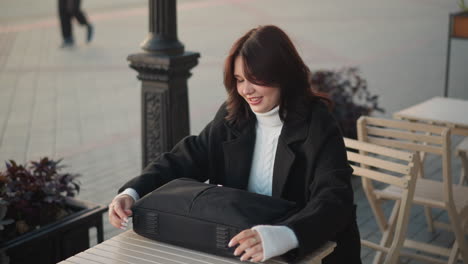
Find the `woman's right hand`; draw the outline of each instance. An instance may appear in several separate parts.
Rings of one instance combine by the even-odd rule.
[[[125,230],[128,224],[128,219],[132,214],[131,208],[135,201],[130,195],[125,194],[123,195],[116,196],[113,200],[109,205],[109,222],[115,227],[120,229]]]

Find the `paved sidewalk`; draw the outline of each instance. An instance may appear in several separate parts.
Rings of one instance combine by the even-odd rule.
[[[95,40],[89,45],[84,44],[85,30],[74,24],[74,31],[78,46],[72,49],[59,49],[60,39],[55,1],[2,0],[0,7],[0,162],[10,159],[23,161],[45,156],[64,157],[71,171],[82,173],[82,191],[79,198],[105,204],[109,203],[116,191],[125,181],[139,173],[141,164],[140,145],[140,85],[135,72],[127,66],[126,56],[140,51],[139,45],[147,33],[147,1],[127,0],[103,0],[83,1],[83,5],[96,29]],[[200,64],[193,70],[189,83],[191,132],[197,134],[211,118],[225,97],[222,81],[222,64],[228,50],[235,39],[252,27],[262,24],[277,24],[291,35],[303,57],[312,70],[338,68],[345,66],[359,66],[363,76],[367,79],[371,93],[380,95],[382,107],[387,110],[386,115],[434,96],[442,95],[444,82],[448,13],[457,10],[456,1],[420,0],[375,1],[371,0],[342,1],[334,0],[298,0],[294,1],[268,0],[182,0],[178,2],[178,35],[187,50],[201,52]],[[468,42],[453,41],[450,96],[468,99]],[[359,223],[362,237],[378,239],[375,226],[359,182],[355,182],[359,207]],[[411,223],[413,235],[442,244],[449,244],[454,239],[447,233],[426,234],[422,210],[415,210]],[[105,239],[120,232],[105,224]],[[364,262],[368,264],[371,258],[369,250],[363,249]],[[458,172],[459,164],[456,160],[454,173]],[[437,172],[438,166],[427,170]],[[439,218],[447,217],[439,212]]]

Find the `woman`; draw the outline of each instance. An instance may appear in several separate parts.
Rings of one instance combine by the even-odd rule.
[[[226,60],[224,70],[224,82],[228,95],[226,103],[222,105],[214,118],[198,136],[189,136],[177,144],[171,152],[160,155],[137,177],[125,184],[110,205],[109,220],[116,227],[124,229],[131,213],[130,209],[135,200],[175,178],[186,177],[221,185],[241,189],[294,201],[301,206],[302,210],[277,225],[261,225],[241,232],[230,240],[229,246],[236,247],[234,254],[242,260],[262,261],[285,253],[291,261],[297,260],[315,250],[327,241],[337,241],[337,246],[333,253],[324,259],[324,263],[360,263],[360,240],[355,218],[355,208],[353,202],[353,192],[350,180],[352,170],[348,164],[343,140],[337,124],[328,111],[326,99],[311,90],[309,82],[310,71],[304,63],[287,35],[276,26],[261,26],[251,30],[234,43]]]

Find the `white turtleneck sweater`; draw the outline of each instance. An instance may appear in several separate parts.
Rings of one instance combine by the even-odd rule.
[[[278,140],[283,124],[279,116],[279,106],[278,106],[268,112],[264,113],[258,113],[254,112],[257,118],[256,129],[256,138],[252,164],[250,174],[248,185],[248,191],[270,196],[272,195],[272,181],[273,169]]]
[[[255,113],[257,118],[256,131],[256,139],[248,186],[248,191],[271,196],[272,194],[273,171],[278,140],[282,130],[283,124],[279,116],[279,105],[268,112],[264,113]],[[279,255],[283,254],[292,249],[298,247],[298,241],[296,236],[292,230],[286,226],[259,225],[252,228],[258,232],[261,238],[264,255],[263,261]],[[138,193],[133,188],[128,188],[118,195],[129,194],[135,201],[140,198]]]
[[[249,178],[248,191],[266,195],[272,196],[273,171],[278,141],[283,125],[279,115],[279,105],[268,112],[264,113],[258,113],[254,112],[257,118],[256,131],[256,138],[252,165]],[[298,241],[296,236],[292,230],[286,226],[259,225],[252,228],[258,232],[261,238],[264,256],[263,261],[276,256],[283,254],[292,249],[298,247]]]

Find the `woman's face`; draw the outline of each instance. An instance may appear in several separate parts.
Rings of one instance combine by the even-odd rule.
[[[280,91],[278,87],[262,86],[251,83],[244,77],[243,57],[239,56],[235,59],[234,66],[234,76],[236,79],[237,92],[245,99],[253,111],[259,113],[264,113],[269,111],[275,107],[279,104],[280,95]]]

